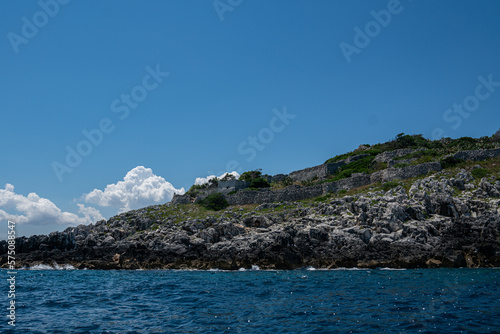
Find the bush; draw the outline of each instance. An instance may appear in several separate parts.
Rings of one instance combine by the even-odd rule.
[[[245,181],[250,183],[249,188],[255,188],[253,189],[264,188],[268,188],[271,186],[260,170],[256,170],[252,171],[244,172],[239,178],[239,180]]]
[[[208,196],[199,202],[200,205],[209,210],[218,211],[224,209],[230,205],[228,203],[224,196],[220,193],[215,193]]]
[[[314,202],[324,202],[328,201],[331,197],[331,194],[327,194],[323,196],[320,196],[314,199]]]
[[[389,191],[389,190],[394,188],[400,185],[398,182],[391,181],[384,183],[382,186],[383,191]]]
[[[240,175],[239,180],[248,182],[252,182],[252,180],[262,177],[262,173],[261,170],[256,170],[252,171],[247,171]]]
[[[282,183],[285,187],[293,184],[293,179],[291,177],[287,176],[283,179]]]
[[[228,181],[237,179],[235,177],[235,176],[229,173],[224,174],[226,175],[219,181]]]
[[[262,177],[258,177],[258,178],[251,180],[250,183],[249,188],[256,188],[254,189],[263,188],[269,188],[270,186],[269,182],[265,179]]]
[[[374,156],[367,156],[343,166],[339,168],[339,169],[333,177],[331,181],[336,181],[341,179],[350,177],[353,173],[370,173],[370,168],[372,163],[374,159]]]
[[[465,162],[461,159],[457,159],[452,156],[449,156],[441,160],[441,164],[443,169],[453,167],[460,163]]]
[[[471,171],[472,176],[476,179],[480,179],[488,175],[489,171],[483,168],[476,168]]]

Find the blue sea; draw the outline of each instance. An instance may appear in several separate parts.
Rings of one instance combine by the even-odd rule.
[[[18,270],[16,277],[16,327],[8,325],[8,282],[2,279],[4,286],[0,291],[5,291],[0,298],[5,315],[0,326],[0,333],[284,333],[500,333],[500,269],[351,270],[347,269],[327,270],[262,271],[258,270],[234,271],[182,271],[170,270],[136,271],[41,270]],[[7,271],[2,270],[0,274],[7,278]]]

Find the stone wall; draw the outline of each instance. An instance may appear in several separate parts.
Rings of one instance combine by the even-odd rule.
[[[318,165],[320,166],[316,166],[297,171],[295,171],[289,174],[289,177],[294,181],[305,181],[313,179],[314,177],[323,178],[327,176],[327,170],[326,165]]]
[[[288,175],[293,181],[308,181],[316,177],[319,179],[321,179],[333,174],[342,166],[346,164],[346,160],[342,160],[334,163],[324,164],[320,165],[293,172]]]
[[[231,191],[243,189],[248,188],[250,184],[249,182],[237,180],[230,180],[228,181],[219,181],[218,184],[218,189],[223,189]]]
[[[387,151],[376,155],[374,161],[377,162],[387,162],[387,163],[397,157],[405,156],[406,155],[422,149],[414,149],[409,148],[405,149],[398,149],[391,151]]]
[[[383,182],[381,183],[397,180],[402,180],[410,178],[424,175],[432,171],[441,171],[442,169],[440,162],[430,162],[422,164],[400,168],[388,168],[374,173],[370,175],[371,183]]]
[[[286,178],[289,176],[285,174],[278,174],[273,176],[267,175],[265,176],[268,182],[271,183],[276,182],[282,182]]]
[[[461,151],[454,154],[453,157],[457,159],[466,160],[479,161],[488,159],[500,156],[500,148],[495,148],[497,149],[485,149],[479,150]]]

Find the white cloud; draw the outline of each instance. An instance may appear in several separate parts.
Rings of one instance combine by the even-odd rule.
[[[55,224],[66,225],[71,225],[88,224],[93,223],[104,218],[98,210],[90,207],[86,207],[82,204],[78,204],[80,216],[76,214],[62,211],[54,203],[47,199],[41,197],[35,193],[30,193],[26,196],[15,193],[13,184],[6,184],[4,189],[0,189],[0,220],[10,220],[16,223],[22,224],[43,225]],[[17,213],[8,213],[14,211]]]
[[[116,184],[109,184],[103,191],[99,189],[95,189],[89,193],[83,195],[83,200],[87,203],[93,203],[105,207],[111,207],[118,208],[119,212],[123,212],[144,207],[150,205],[168,202],[171,200],[174,194],[185,194],[185,188],[177,189],[163,178],[154,174],[151,168],[146,168],[143,166],[138,166],[128,172],[122,181],[118,181]]]
[[[211,175],[204,178],[196,178],[195,183],[195,185],[201,185],[209,182],[209,180],[218,177],[216,178],[220,179],[224,177],[228,174],[232,175],[237,179],[239,178],[240,174],[235,171],[229,173],[227,172],[217,177],[216,175]]]

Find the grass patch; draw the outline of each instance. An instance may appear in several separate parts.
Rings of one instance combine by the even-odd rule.
[[[488,170],[484,168],[476,168],[471,171],[472,176],[476,179],[481,179],[489,174]]]
[[[382,190],[386,192],[400,185],[400,183],[392,181],[388,181],[390,182],[385,182],[382,186]]]
[[[369,174],[372,170],[371,168],[373,160],[374,160],[374,156],[367,156],[343,166],[338,169],[338,171],[328,180],[335,181],[349,177],[355,173],[365,173]]]
[[[314,199],[314,202],[327,202],[332,196],[332,194],[326,194],[328,195],[321,196]]]

